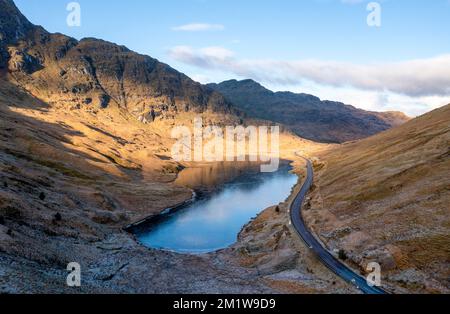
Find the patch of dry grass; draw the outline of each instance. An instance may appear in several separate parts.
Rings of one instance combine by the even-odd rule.
[[[429,279],[413,291],[449,291],[448,270],[450,263],[450,213],[449,209],[450,199],[450,157],[450,104],[432,112],[411,121],[402,126],[361,141],[349,143],[319,153],[320,160],[325,166],[315,168],[317,189],[313,193],[312,210],[305,215],[318,234],[324,234],[345,226],[368,235],[370,242],[361,248],[358,243],[351,243],[351,238],[337,239],[322,239],[332,248],[339,248],[345,245],[352,252],[351,259],[361,264],[374,249],[392,245],[399,249],[401,258],[397,259],[397,266],[385,273],[399,274],[406,264],[420,271]]]

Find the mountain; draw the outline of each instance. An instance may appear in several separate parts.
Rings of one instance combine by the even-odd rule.
[[[253,80],[245,80],[241,81],[231,80],[216,84],[207,85],[221,93],[230,101],[250,116],[273,121],[286,125],[298,135],[304,138],[321,142],[341,143],[347,141],[356,140],[370,136],[406,122],[409,118],[402,113],[394,112],[379,113],[365,111],[342,103],[330,101],[322,101],[317,97],[306,94],[297,94],[289,92],[272,92]]]
[[[23,16],[11,0],[0,0],[0,40],[0,64],[9,79],[27,90],[34,95],[50,103],[54,103],[103,109],[110,106],[118,107],[141,121],[148,122],[164,119],[172,119],[180,113],[189,112],[214,112],[235,115],[239,114],[221,94],[192,80],[185,75],[150,57],[138,54],[122,46],[92,38],[86,38],[79,41],[73,38],[60,34],[51,34],[39,26],[34,26]]]
[[[341,256],[345,256],[349,265],[364,270],[368,262],[375,261],[381,264],[384,284],[394,288],[396,292],[411,292],[426,293],[439,292],[450,293],[450,288],[448,278],[450,250],[450,210],[450,183],[449,179],[450,159],[450,104],[408,122],[404,125],[356,143],[349,143],[324,152],[319,155],[320,160],[316,161],[316,186],[313,193],[310,208],[305,214],[308,222],[326,245],[332,250],[343,250]]]
[[[275,293],[282,291],[271,286],[256,268],[250,269],[232,261],[230,251],[204,256],[184,255],[148,249],[139,244],[133,236],[124,230],[125,226],[174,207],[192,198],[192,190],[174,183],[178,173],[189,164],[179,164],[170,158],[174,140],[169,137],[173,126],[191,123],[194,117],[201,115],[207,124],[234,125],[242,122],[242,117],[220,93],[194,82],[184,75],[150,57],[139,55],[124,47],[96,39],[77,40],[60,34],[51,34],[27,21],[11,0],[0,0],[1,67],[0,74],[0,293],[73,293],[75,289],[66,286],[67,264],[78,261],[82,267],[82,285],[76,293]],[[281,154],[290,147],[290,160],[298,147],[307,150],[321,145],[280,133]],[[332,282],[338,280],[323,271],[321,282],[308,281],[303,284],[310,291],[337,288]],[[311,269],[320,269],[312,262],[305,274]],[[338,285],[343,292],[350,289],[344,285]]]
[[[144,248],[134,237],[123,230],[125,226],[192,199],[192,190],[175,184],[179,171],[190,164],[179,164],[170,158],[173,144],[169,130],[176,125],[190,122],[199,114],[210,124],[234,125],[249,121],[234,104],[213,88],[199,84],[169,66],[115,44],[92,38],[78,40],[59,34],[52,34],[28,21],[10,0],[0,0],[0,293],[73,293],[74,289],[66,286],[67,263],[78,262],[82,265],[82,286],[75,292],[86,293],[305,293],[356,292],[353,288],[325,269],[288,227],[289,201],[265,211],[244,229],[235,247],[212,254],[191,256]],[[308,221],[331,248],[342,246],[350,261],[362,261],[365,252],[389,262],[387,251],[391,249],[401,272],[387,272],[389,282],[413,291],[426,281],[421,278],[436,277],[427,290],[443,291],[448,242],[446,207],[448,203],[448,107],[360,143],[326,145],[310,142],[288,134],[280,134],[281,157],[295,161],[294,168],[300,172],[304,164],[295,156],[298,151],[311,156],[324,149],[337,149],[337,156],[330,150],[324,151],[316,162],[317,180]],[[348,123],[350,136],[368,113],[337,117],[318,106],[316,113],[332,120],[358,118]],[[352,241],[359,236],[358,229],[373,231],[372,246]],[[335,238],[342,228],[351,234],[351,238]],[[313,103],[320,101],[312,96],[283,93],[304,98]],[[403,256],[411,258],[409,265]],[[317,128],[328,125],[323,121]]]

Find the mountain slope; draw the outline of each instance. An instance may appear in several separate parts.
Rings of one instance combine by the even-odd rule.
[[[32,25],[19,11],[11,0],[0,0],[0,35],[2,39],[0,48],[1,58],[0,65],[9,72],[7,77],[46,102],[103,109],[111,105],[117,106],[141,121],[150,122],[157,120],[174,119],[178,114],[186,112],[214,112],[234,115],[238,114],[220,94],[196,82],[165,64],[159,62],[153,58],[135,53],[125,47],[97,39],[87,38],[80,41],[60,34],[50,34],[41,27]]]
[[[24,17],[11,0],[0,0],[0,69],[4,69],[7,65],[7,60],[9,56],[7,49],[7,45],[15,43],[26,35],[34,26]]]
[[[165,147],[170,146],[163,137],[148,130],[148,125],[127,123],[115,116],[115,121],[108,120],[108,111],[100,111],[95,118],[84,112],[54,110],[51,106],[3,80],[0,84],[0,293],[194,293],[221,292],[236,293],[243,291],[258,293],[273,292],[254,276],[245,275],[245,270],[237,268],[224,270],[216,267],[208,258],[187,256],[147,249],[138,243],[132,235],[122,230],[124,226],[177,205],[192,197],[192,191],[173,183],[179,165],[159,155],[167,154]],[[82,286],[75,290],[66,285],[66,267],[69,262],[79,262],[82,268]]]
[[[326,244],[332,249],[342,249],[350,264],[363,269],[368,262],[375,261],[381,263],[383,280],[400,292],[449,292],[450,288],[448,268],[450,255],[450,180],[448,175],[450,167],[450,104],[396,128],[359,142],[347,144],[320,154],[321,162],[316,162],[316,186],[310,208],[306,213],[307,221]]]
[[[322,101],[315,96],[304,94],[297,94],[289,92],[279,92],[275,93],[265,88],[253,80],[247,80],[241,81],[231,80],[217,84],[209,84],[208,86],[222,93],[229,100],[249,115],[257,118],[275,121],[286,125],[301,137],[320,142],[342,142],[364,138],[375,134],[406,122],[408,118],[402,113],[381,113],[369,112],[336,102],[328,101]]]
[[[299,254],[291,248],[289,256],[278,253],[287,251],[280,245],[265,247],[265,240],[258,249],[277,255],[278,262],[265,266],[265,274],[257,266],[240,266],[241,254],[232,250],[203,256],[182,255],[144,248],[134,237],[123,230],[125,226],[191,199],[192,191],[173,182],[183,166],[171,160],[171,148],[174,142],[170,137],[170,129],[177,124],[190,125],[193,118],[200,115],[206,123],[217,125],[235,125],[243,122],[220,94],[194,82],[182,74],[151,58],[134,53],[123,47],[95,39],[76,40],[60,34],[51,34],[27,21],[10,0],[0,0],[0,46],[2,50],[0,76],[0,293],[275,293],[287,290],[283,279],[267,281],[266,275]],[[353,291],[329,272],[322,271],[316,260],[304,257],[299,268],[299,276],[311,276],[312,269],[318,281],[306,280],[299,284],[301,291],[317,292],[334,290]],[[282,157],[293,158],[293,152],[301,147],[306,151],[322,146],[290,135],[280,134]],[[66,267],[69,262],[80,262],[82,269],[82,286],[75,290],[66,286]]]

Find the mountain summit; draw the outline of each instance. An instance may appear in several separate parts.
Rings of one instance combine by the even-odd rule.
[[[51,34],[41,27],[33,25],[23,16],[11,0],[0,0],[0,65],[8,74],[8,78],[46,102],[77,106],[88,106],[103,109],[111,105],[117,106],[141,121],[151,122],[157,119],[169,119],[183,112],[212,112],[236,114],[231,105],[221,94],[194,81],[185,75],[151,57],[138,54],[124,47],[105,41],[92,38],[86,38],[79,41],[73,38],[60,34]]]

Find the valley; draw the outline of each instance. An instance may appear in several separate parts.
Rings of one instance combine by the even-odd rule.
[[[99,294],[109,293],[204,294],[218,293],[237,294],[360,294],[360,290],[328,269],[314,251],[300,239],[293,223],[291,211],[305,185],[310,182],[304,157],[312,162],[315,180],[306,196],[301,214],[310,233],[335,258],[362,277],[367,275],[367,263],[374,261],[381,263],[383,289],[390,293],[449,293],[449,232],[450,104],[413,119],[400,112],[374,112],[304,94],[272,92],[253,80],[233,81],[203,85],[158,60],[104,40],[92,38],[78,40],[33,24],[21,13],[12,0],[0,0],[0,293]],[[180,126],[194,131],[197,120],[224,131],[228,128],[279,127],[279,158],[287,168],[282,181],[274,181],[253,195],[242,186],[231,198],[219,198],[215,203],[235,219],[241,206],[252,211],[236,222],[224,220],[207,226],[204,217],[215,218],[219,210],[210,204],[198,210],[201,228],[189,225],[192,230],[234,226],[230,237],[199,254],[183,254],[175,249],[142,244],[139,234],[128,232],[129,226],[155,217],[192,199],[193,191],[231,193],[223,186],[232,178],[248,175],[248,162],[234,161],[228,171],[223,166],[195,159],[195,145],[185,148],[191,159],[174,159],[173,148],[179,139],[172,137],[172,130]],[[67,265],[73,261],[81,265],[82,285],[74,288],[66,285]],[[232,150],[234,160],[249,154],[250,144],[242,152]],[[167,234],[178,235],[172,224],[162,238],[172,244]],[[261,173],[254,176],[256,182],[265,178]],[[174,224],[194,216],[178,217]]]

